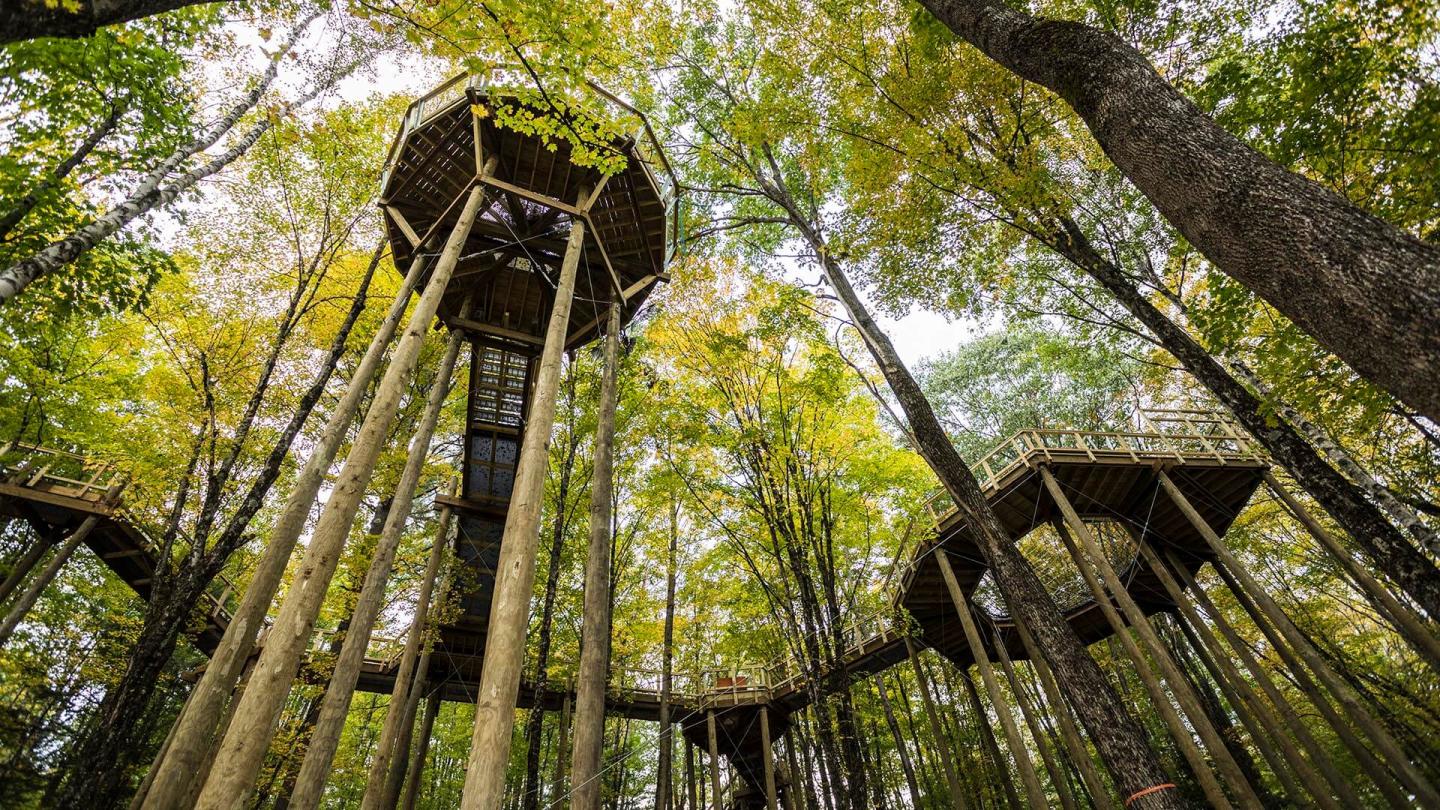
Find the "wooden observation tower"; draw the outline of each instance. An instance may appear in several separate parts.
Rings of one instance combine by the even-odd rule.
[[[590,148],[624,158],[624,169],[609,175],[577,163],[573,143],[519,132],[496,123],[502,113],[554,114],[528,107],[514,92],[485,85],[479,76],[459,75],[410,105],[382,178],[381,203],[397,267],[439,250],[434,240],[454,231],[471,184],[484,191],[485,203],[469,229],[438,312],[447,327],[463,332],[472,346],[463,481],[458,497],[444,500],[458,515],[456,550],[464,571],[454,580],[461,590],[459,619],[443,628],[438,659],[451,669],[442,676],[463,682],[478,683],[503,535],[539,363],[568,252],[576,270],[562,343],[565,351],[587,343],[600,334],[610,302],[619,298],[625,320],[661,280],[678,243],[677,184],[647,123],[632,107],[593,85],[593,100],[613,114],[637,121],[632,133]]]

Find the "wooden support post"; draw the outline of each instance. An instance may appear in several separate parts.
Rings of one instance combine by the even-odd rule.
[[[497,565],[471,746],[460,807],[464,810],[499,810],[504,793],[504,779],[515,718],[514,710],[520,682],[539,537],[539,525],[551,433],[554,422],[559,374],[585,229],[578,219],[573,220],[551,311],[524,434]]]
[[[557,733],[556,758],[551,790],[551,798],[547,807],[552,808],[563,806],[566,794],[565,789],[567,782],[567,765],[570,746],[569,733],[572,709],[571,694],[567,691],[563,698],[559,719],[559,725]]]
[[[1106,805],[1111,799],[1111,793],[1107,790],[1106,783],[1097,769],[1079,729],[1046,661],[1025,624],[1016,620],[1015,626],[1053,715],[1060,729],[1062,742],[1065,746],[1070,761],[1079,771],[1093,806],[1098,807]]]
[[[1380,755],[1402,784],[1417,797],[1421,806],[1440,807],[1440,793],[1419,771],[1393,738],[1364,707],[1358,696],[1334,671],[1313,646],[1299,631],[1269,595],[1250,576],[1248,572],[1165,472],[1159,472],[1160,483],[1170,498],[1206,541],[1215,555],[1217,570],[1238,580],[1237,596],[1244,595],[1274,627],[1339,703],[1344,713],[1371,739]]]
[[[441,411],[450,390],[455,366],[462,343],[462,333],[455,331],[450,334],[429,393],[425,409],[417,426],[385,520],[330,678],[288,805],[292,810],[312,810],[320,804],[375,623],[379,618],[398,547],[412,511],[415,492],[418,487]],[[404,700],[391,704],[396,714],[403,714]]]
[[[139,805],[147,810],[188,810],[195,790],[203,783],[225,729],[221,727],[226,706],[250,656],[255,641],[334,458],[379,367],[426,265],[423,257],[414,259],[387,313],[325,425],[320,438],[298,474],[292,490],[270,532],[269,538],[244,595],[207,667],[175,722],[174,744],[165,749],[152,767],[153,778]]]
[[[1215,766],[1230,788],[1238,805],[1249,810],[1262,810],[1263,806],[1208,717],[1194,692],[1154,630],[1145,614],[1131,596],[1088,527],[1083,522],[1049,470],[1041,466],[1040,473],[1047,491],[1060,510],[1065,522],[1078,540],[1083,553],[1076,556],[1077,566],[1092,567],[1099,573],[1110,595],[1149,652],[1153,661],[1215,762]],[[1199,761],[1190,763],[1200,771],[1210,771],[1201,757]]]
[[[1338,771],[1328,751],[1315,740],[1303,718],[1303,713],[1293,707],[1275,683],[1268,669],[1261,665],[1246,642],[1211,601],[1205,592],[1171,551],[1166,553],[1171,570],[1178,574],[1188,593],[1218,631],[1277,713],[1285,722],[1291,733],[1304,749],[1311,761],[1346,807],[1359,809],[1362,805],[1349,780]],[[1297,682],[1309,682],[1303,671],[1297,674]],[[1331,707],[1325,701],[1322,716]]]
[[[1054,524],[1056,531],[1086,582],[1093,599],[1100,608],[1116,639],[1132,662],[1138,677],[1165,724],[1173,741],[1186,760],[1210,803],[1217,808],[1229,808],[1230,804],[1218,780],[1184,722],[1178,714],[1138,645],[1132,637],[1093,569],[1073,541],[1064,521],[1058,519]]]
[[[610,558],[612,542],[613,450],[619,357],[620,302],[613,293],[606,333],[590,503],[589,545],[585,569],[584,608],[573,742],[571,810],[599,810],[604,723],[604,703],[610,656]]]
[[[47,586],[54,580],[68,560],[99,523],[100,515],[89,515],[60,545],[45,567],[31,579],[25,590],[21,592],[0,624],[0,648],[4,647],[19,625],[33,608]]]
[[[969,671],[956,671],[963,686],[981,743],[980,768],[977,772],[972,794],[980,805],[986,803],[985,779],[983,773],[984,763],[988,760],[994,771],[994,781],[999,783],[1005,799],[1004,804],[1011,808],[1021,808],[1021,800],[1012,775],[997,742],[985,707]],[[991,790],[989,804],[1001,803]],[[953,695],[953,683],[949,685]]]
[[[415,745],[413,754],[409,759],[405,782],[403,798],[398,806],[405,810],[414,810],[420,791],[422,779],[435,723],[441,704],[440,693],[438,687],[427,699],[419,734]],[[419,692],[423,682],[417,682],[414,689]]]
[[[1049,805],[1015,721],[1001,690],[967,599],[960,586],[944,548],[936,552],[935,557],[960,620],[989,698],[1001,723],[1010,752],[1017,765],[1029,804],[1035,810],[1045,810]]]
[[[1137,547],[1141,556],[1160,581],[1168,596],[1181,613],[1180,625],[1185,632],[1194,636],[1193,641],[1207,668],[1214,668],[1212,674],[1241,718],[1250,729],[1252,738],[1294,800],[1302,804],[1306,798],[1286,775],[1287,768],[1302,782],[1312,801],[1326,810],[1339,810],[1340,805],[1331,798],[1329,789],[1319,775],[1304,759],[1276,716],[1244,678],[1189,599],[1165,563],[1143,537],[1137,537]],[[1264,742],[1265,735],[1273,740],[1283,756],[1283,763],[1275,761],[1278,757]],[[1277,704],[1276,709],[1285,710],[1284,704]]]
[[[711,792],[711,810],[721,810],[720,759],[718,749],[718,737],[714,710],[712,709],[706,712],[706,719],[710,766]]]
[[[367,778],[366,790],[361,803],[362,810],[389,810],[395,806],[404,779],[421,689],[427,678],[431,651],[426,637],[431,623],[430,605],[435,585],[449,545],[449,530],[453,515],[451,507],[441,506],[435,536],[421,583],[414,614],[402,654],[380,738]],[[458,490],[458,479],[451,492]]]
[[[53,545],[53,535],[41,536],[37,534],[34,541],[20,556],[7,574],[5,580],[0,585],[0,605],[4,604],[17,589]]]
[[[697,788],[694,746],[686,739],[683,743],[686,755],[685,764],[685,775],[687,800],[685,806],[686,810],[700,810]]]
[[[1046,738],[1046,733],[1033,706],[1019,680],[1012,660],[997,629],[992,635],[1003,673],[1015,699],[1048,774],[1065,810],[1078,810],[1078,806],[1063,768],[1058,762]]]
[[[919,661],[917,651],[907,635],[904,640],[909,660],[916,678],[930,729],[939,750],[942,768],[951,796],[951,801],[955,810],[969,810],[969,803],[961,786],[951,746],[940,720],[928,679]]]
[[[298,669],[356,513],[408,381],[414,371],[425,336],[486,196],[481,186],[474,185],[418,302],[373,398],[361,427],[317,523],[296,576],[288,589],[269,639],[262,650],[256,671],[237,708],[196,806],[205,810],[231,810],[242,805],[251,792],[275,726]]]
[[[1316,540],[1341,566],[1362,593],[1386,616],[1394,623],[1401,636],[1433,667],[1440,671],[1440,641],[1427,623],[1410,608],[1402,603],[1343,547],[1287,489],[1267,469],[1262,473],[1267,486]]]
[[[768,810],[779,810],[776,776],[768,707],[762,705],[760,709],[760,722],[762,749],[762,756],[767,806]]]

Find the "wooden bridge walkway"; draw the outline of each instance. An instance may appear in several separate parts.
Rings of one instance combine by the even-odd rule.
[[[143,599],[148,599],[159,557],[154,543],[120,505],[105,496],[124,476],[110,463],[91,460],[74,453],[12,442],[0,448],[0,516],[25,520],[33,527],[37,542],[55,542],[76,529],[89,516],[99,516],[99,522],[85,539],[86,546]],[[229,622],[237,593],[228,579],[222,576],[202,607],[204,623],[194,637],[195,644],[208,655],[217,646]]]
[[[1113,526],[1120,537],[1142,532],[1147,542],[1174,552],[1193,573],[1210,558],[1205,541],[1176,505],[1159,490],[1159,472],[1165,471],[1216,532],[1222,536],[1257,488],[1268,465],[1251,442],[1226,419],[1200,411],[1156,411],[1145,431],[1114,433],[1028,429],[1008,439],[974,466],[992,508],[1017,541],[1058,517],[1057,507],[1041,482],[1040,467],[1048,469],[1084,521]],[[974,662],[935,555],[947,553],[964,592],[975,595],[987,569],[967,524],[943,496],[929,504],[936,530],[884,579],[895,589],[887,610],[844,628],[849,644],[836,671],[819,671],[820,691],[827,692],[907,660],[907,634],[916,649],[932,648],[963,668]],[[58,451],[13,445],[0,455],[0,514],[27,519],[42,537],[64,532],[94,513],[103,519],[86,542],[107,565],[145,599],[156,561],[153,545],[119,507],[102,498],[117,474],[111,467]],[[693,743],[706,746],[706,715],[715,712],[722,751],[747,778],[759,763],[754,720],[762,706],[770,711],[773,736],[782,734],[792,713],[806,707],[815,693],[810,677],[786,658],[764,664],[718,668],[697,674],[676,673],[672,678],[671,716]],[[658,721],[661,703],[659,673],[616,668],[607,700],[609,713],[641,720]],[[1148,615],[1174,609],[1152,570],[1134,555],[1133,544],[1115,561],[1132,597]],[[443,700],[474,702],[479,660],[457,660],[438,649],[429,674]],[[1085,642],[1100,641],[1111,633],[1098,604],[1088,597],[1066,599],[1065,584],[1051,582],[1067,618]],[[358,689],[389,694],[398,668],[398,643],[373,638],[371,649],[389,647],[396,654],[372,657],[364,662]],[[228,622],[231,588],[223,584],[208,606],[206,627],[195,640],[202,650],[212,651]],[[573,699],[573,687],[559,682],[540,689],[528,683],[521,686],[519,706],[557,710]],[[1014,661],[1029,658],[1008,616],[987,615],[987,652],[993,660],[996,636]]]

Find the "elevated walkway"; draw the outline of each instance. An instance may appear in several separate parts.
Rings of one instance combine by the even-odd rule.
[[[142,598],[148,600],[159,557],[154,543],[120,505],[106,498],[106,494],[124,475],[108,462],[93,461],[69,452],[12,442],[0,449],[0,516],[23,519],[33,527],[38,542],[55,542],[76,529],[89,516],[99,516],[99,522],[84,543],[122,580]],[[197,646],[208,655],[215,649],[228,625],[237,593],[227,578],[221,576],[201,607],[205,621],[193,638]]]

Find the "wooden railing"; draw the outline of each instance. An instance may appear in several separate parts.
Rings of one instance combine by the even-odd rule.
[[[1147,429],[1131,431],[1106,431],[1051,429],[1031,429],[1020,431],[1002,442],[970,466],[984,491],[993,492],[1018,469],[1033,466],[1037,461],[1070,460],[1140,462],[1170,460],[1180,463],[1203,460],[1221,463],[1264,461],[1263,456],[1253,441],[1228,417],[1214,411],[1177,409],[1147,409],[1137,412],[1138,421]],[[956,512],[955,507],[948,494],[942,490],[927,500],[926,508],[934,524],[938,527]]]
[[[128,475],[113,462],[93,459],[73,452],[12,441],[0,447],[0,479],[13,486],[109,507],[112,519],[124,522],[131,531],[127,534],[137,540],[139,549],[149,555],[152,563],[160,563],[160,548],[141,527],[143,523],[129,514],[118,501],[106,503],[108,495],[128,479]],[[238,589],[228,577],[221,573],[203,596],[210,606],[210,618],[222,627],[229,621],[238,602]],[[189,542],[182,534],[181,540]]]

